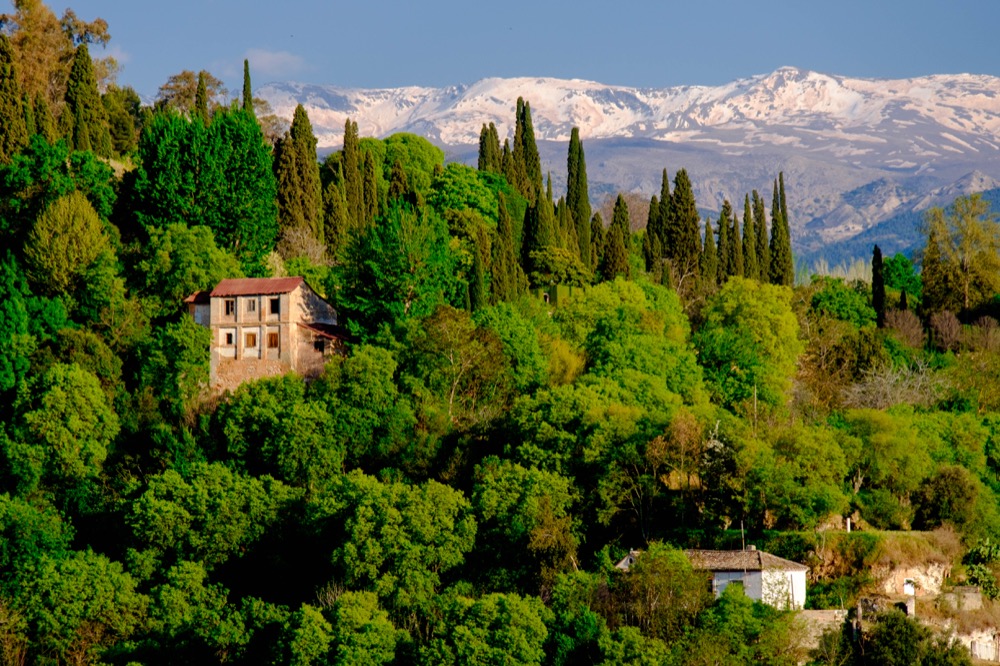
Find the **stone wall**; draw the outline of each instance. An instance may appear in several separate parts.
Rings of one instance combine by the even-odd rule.
[[[289,365],[280,361],[259,359],[244,359],[239,360],[231,359],[219,359],[214,369],[212,391],[217,394],[235,390],[241,383],[258,379],[285,374],[291,370]]]
[[[919,597],[936,595],[940,593],[943,582],[950,572],[950,566],[940,563],[929,563],[923,566],[909,567],[891,567],[887,565],[876,565],[872,568],[872,572],[876,579],[881,581],[881,591],[889,595],[903,595],[906,580],[913,580],[915,588],[915,596]]]

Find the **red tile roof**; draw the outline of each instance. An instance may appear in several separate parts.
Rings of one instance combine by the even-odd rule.
[[[184,299],[184,303],[205,304],[210,303],[210,291],[206,290],[202,290],[195,292]]]
[[[741,571],[788,570],[802,571],[809,570],[807,566],[757,550],[728,551],[706,550],[689,550],[685,552],[694,569],[714,571]]]
[[[253,278],[223,279],[211,292],[211,297],[238,296],[269,294],[281,294],[291,292],[304,282],[303,277],[296,277],[274,278]]]

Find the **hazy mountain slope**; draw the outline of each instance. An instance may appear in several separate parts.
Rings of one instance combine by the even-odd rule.
[[[779,170],[784,170],[794,240],[799,250],[816,254],[900,213],[923,209],[940,199],[936,192],[965,193],[994,186],[1000,179],[1000,78],[968,74],[931,76],[901,80],[854,79],[786,68],[717,87],[692,86],[663,89],[638,89],[579,80],[539,78],[488,79],[457,87],[364,90],[275,82],[256,91],[281,115],[289,118],[297,102],[306,106],[322,149],[340,148],[345,118],[352,117],[363,135],[383,136],[402,131],[420,134],[444,147],[451,158],[474,163],[479,131],[484,123],[495,122],[502,136],[511,134],[516,98],[523,95],[530,103],[544,169],[551,170],[558,184],[564,176],[568,138],[573,125],[581,128],[593,193],[633,189],[650,195],[659,189],[660,170],[689,169],[701,208],[717,209],[725,197],[740,206],[744,193],[756,187],[769,202],[771,182]]]

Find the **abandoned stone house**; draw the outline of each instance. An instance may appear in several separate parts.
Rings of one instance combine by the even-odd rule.
[[[213,290],[196,292],[184,300],[195,322],[212,329],[210,372],[211,389],[214,394],[230,391],[246,381],[293,372],[310,379],[321,373],[329,357],[342,347],[343,337],[338,333],[336,313],[333,307],[312,290],[302,277],[281,278],[243,278],[222,280]]]

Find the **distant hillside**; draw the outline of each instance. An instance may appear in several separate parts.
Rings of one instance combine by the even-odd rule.
[[[352,89],[292,83],[269,83],[257,91],[280,115],[290,118],[295,105],[302,102],[308,111],[322,151],[339,149],[346,117],[357,121],[362,135],[384,136],[398,132],[415,132],[443,146],[450,158],[474,164],[479,131],[484,123],[495,122],[502,137],[511,135],[517,96],[529,100],[544,170],[552,172],[558,187],[564,175],[570,128],[579,126],[585,145],[592,194],[631,190],[649,196],[658,191],[661,170],[684,167],[690,172],[700,207],[717,211],[726,197],[739,207],[745,193],[757,188],[769,203],[771,183],[779,171],[784,171],[794,244],[800,253],[828,252],[882,222],[938,204],[942,192],[951,196],[1000,187],[1000,77],[959,74],[896,80],[856,79],[788,68],[714,87],[690,86],[662,89],[639,89],[587,81],[544,78],[491,79],[443,88]]]

